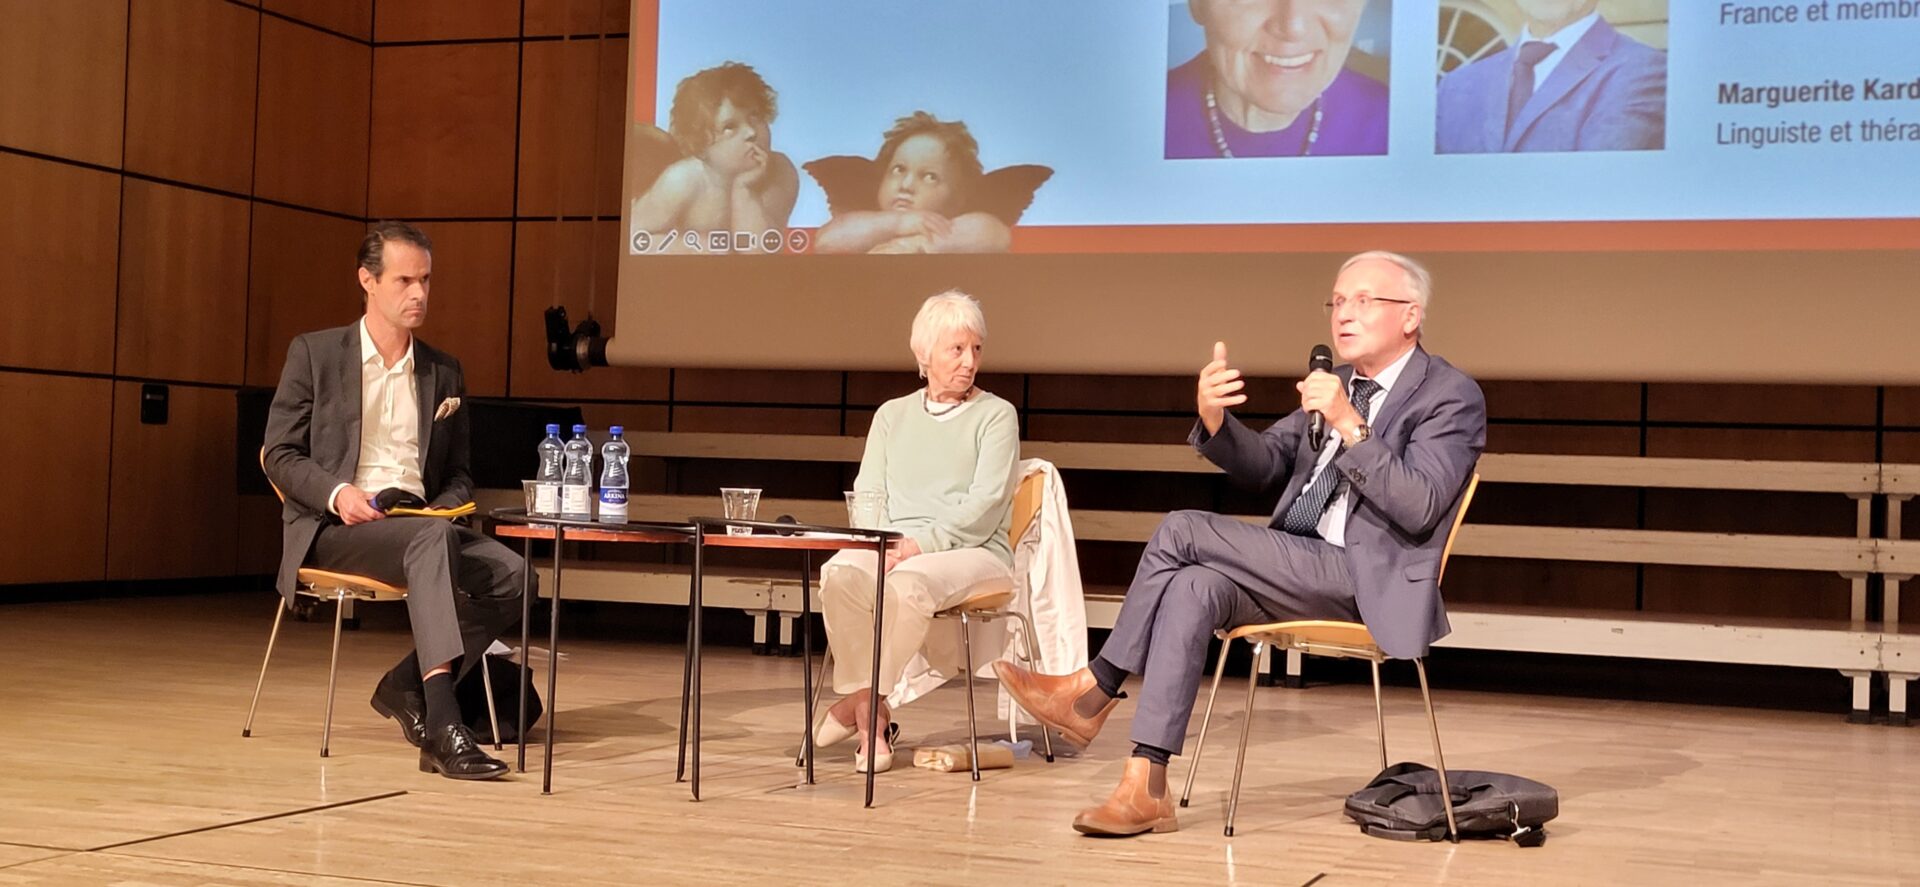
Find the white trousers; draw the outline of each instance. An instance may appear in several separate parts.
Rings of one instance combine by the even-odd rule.
[[[911,556],[886,576],[880,683],[884,692],[892,693],[914,655],[924,651],[928,662],[939,666],[961,660],[958,628],[929,637],[933,614],[979,594],[1012,587],[1011,569],[992,554],[976,547]],[[870,687],[872,680],[876,552],[869,550],[842,550],[822,567],[821,606],[834,661],[832,684],[835,693],[847,694]]]

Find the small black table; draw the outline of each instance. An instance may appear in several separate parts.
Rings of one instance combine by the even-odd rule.
[[[702,592],[705,548],[710,547],[801,551],[801,621],[804,716],[802,744],[806,784],[814,783],[813,726],[814,722],[810,631],[809,624],[812,556],[815,551],[873,549],[880,561],[876,570],[873,649],[869,723],[877,723],[879,670],[884,608],[885,576],[884,563],[887,549],[904,536],[894,531],[702,517],[693,517],[692,523],[693,563],[686,665],[684,672],[679,761],[676,768],[676,782],[687,775],[689,736],[691,740],[691,789],[694,800],[699,800]],[[864,806],[872,807],[875,775],[870,765],[866,777]],[[869,731],[867,760],[874,761],[878,731]],[[729,527],[750,529],[747,535],[728,534]],[[691,708],[691,728],[689,732],[689,704]]]
[[[520,507],[494,510],[489,516],[498,524],[492,529],[497,536],[523,539],[523,557],[528,563],[523,589],[521,652],[526,666],[532,598],[532,543],[537,540],[552,540],[553,548],[550,588],[550,647],[542,794],[551,794],[554,732],[558,706],[556,698],[563,547],[566,540],[620,543],[694,544],[699,530],[689,523],[638,521],[612,523],[529,514]],[[525,773],[527,696],[531,674],[531,669],[523,667],[519,691],[518,770]],[[696,544],[696,566],[690,588],[690,597],[697,615],[699,595],[698,548]]]

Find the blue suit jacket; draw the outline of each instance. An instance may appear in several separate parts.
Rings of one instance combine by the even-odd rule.
[[[1513,46],[1449,73],[1439,81],[1436,116],[1436,152],[1465,153],[1636,150],[1664,148],[1666,101],[1666,54],[1621,34],[1602,18],[1568,52],[1515,117],[1511,133],[1506,126],[1507,103],[1518,49]]]
[[[1344,549],[1361,616],[1383,651],[1397,659],[1419,656],[1450,630],[1440,595],[1438,576],[1447,534],[1465,488],[1485,444],[1486,410],[1481,388],[1464,373],[1417,346],[1372,425],[1372,438],[1337,454],[1328,469],[1343,472],[1351,487]],[[1198,424],[1192,439],[1199,452],[1242,484],[1284,488],[1270,523],[1278,532],[1285,514],[1311,477],[1319,455],[1307,443],[1308,415],[1298,409],[1259,434],[1251,431],[1229,413],[1219,432],[1209,437]],[[1342,366],[1335,371],[1345,382],[1352,376],[1352,367]]]

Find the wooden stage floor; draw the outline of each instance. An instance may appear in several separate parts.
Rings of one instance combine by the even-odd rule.
[[[1130,701],[1087,753],[1048,765],[1036,757],[971,784],[966,776],[902,768],[881,776],[875,809],[863,810],[849,745],[823,752],[819,786],[797,787],[798,661],[711,649],[702,803],[672,781],[681,653],[677,645],[597,640],[566,646],[554,795],[541,797],[537,767],[499,783],[464,784],[416,772],[416,754],[365,703],[375,678],[409,643],[391,619],[346,636],[331,759],[317,757],[330,624],[288,623],[251,740],[239,736],[273,603],[266,594],[0,606],[0,885],[695,884],[1320,884],[1901,884],[1920,880],[1920,731],[1849,725],[1830,715],[1448,691],[1448,675],[1433,675],[1449,759],[1455,767],[1508,770],[1556,785],[1564,808],[1542,849],[1501,843],[1405,844],[1364,837],[1341,816],[1341,799],[1374,771],[1372,708],[1365,687],[1262,688],[1236,838],[1221,837],[1243,684],[1233,681],[1181,832],[1119,841],[1082,838],[1067,825],[1076,810],[1103,797],[1122,767]],[[965,737],[963,697],[956,683],[901,711],[903,746]],[[1388,732],[1396,758],[1425,759],[1430,749],[1416,692],[1389,688]]]

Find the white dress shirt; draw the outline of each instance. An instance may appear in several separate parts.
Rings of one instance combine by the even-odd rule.
[[[329,499],[329,509],[338,515],[337,498],[340,491],[350,486],[372,494],[393,486],[426,498],[420,458],[420,419],[414,379],[414,345],[410,336],[406,352],[390,367],[385,365],[362,319],[359,324],[361,345],[361,412],[359,456],[352,483],[338,485]]]
[[[1344,487],[1338,491],[1321,516],[1315,531],[1325,540],[1338,547],[1344,547],[1344,532],[1350,508],[1350,488]],[[1410,359],[1414,349],[1410,349],[1372,380],[1381,387],[1370,399],[1367,413],[1369,425],[1379,416],[1397,379]],[[1314,469],[1314,475],[1302,492],[1302,496],[1317,483],[1338,481],[1338,476],[1328,477],[1325,470],[1340,449],[1341,441],[1338,431],[1330,423],[1326,429],[1326,440]],[[1348,386],[1348,395],[1352,394],[1351,379]]]
[[[1529,28],[1524,26],[1517,46],[1523,46],[1526,42],[1536,40],[1549,40],[1555,45],[1555,49],[1534,66],[1534,88],[1536,92],[1560,62],[1566,57],[1570,50],[1600,19],[1600,14],[1596,11],[1550,35],[1539,37],[1531,35]]]

